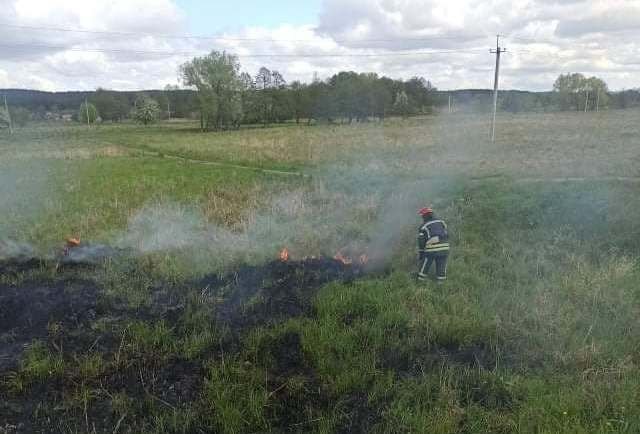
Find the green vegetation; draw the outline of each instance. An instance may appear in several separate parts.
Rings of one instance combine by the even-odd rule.
[[[136,102],[133,114],[133,118],[139,123],[146,125],[150,124],[157,121],[159,117],[160,109],[158,102],[153,99],[143,95],[136,100]]]
[[[145,124],[161,119],[199,119],[200,130],[221,130],[238,129],[241,125],[252,126],[294,122],[298,124],[328,123],[333,124],[379,122],[390,116],[410,117],[440,112],[472,113],[483,112],[491,105],[492,91],[487,89],[437,90],[427,78],[415,76],[408,80],[396,80],[373,73],[342,71],[324,80],[315,80],[311,83],[288,82],[279,71],[262,66],[255,74],[242,70],[237,57],[229,53],[213,51],[208,55],[194,59],[181,66],[178,72],[186,88],[168,84],[163,90],[129,91],[116,91],[99,88],[95,91],[50,93],[28,90],[5,89],[15,125],[24,126],[29,120],[66,122],[72,119],[87,123],[84,101],[90,102],[90,118],[107,123],[135,121]],[[535,92],[501,89],[498,102],[498,110],[511,113],[529,112],[594,111],[640,108],[640,89],[611,92],[601,77],[587,77],[580,73],[560,74],[553,84],[553,91]],[[8,118],[0,107],[0,127],[8,127]],[[145,106],[136,102],[145,100],[156,101],[158,105]]]
[[[77,118],[81,123],[86,124],[92,124],[96,122],[98,118],[99,114],[94,104],[85,102],[80,105],[78,112]]]
[[[30,339],[16,366],[0,372],[0,419],[25,431],[153,433],[245,432],[634,433],[640,429],[640,286],[640,241],[637,151],[632,145],[638,134],[637,111],[501,117],[495,145],[485,140],[486,118],[464,115],[395,119],[375,124],[299,127],[292,124],[203,135],[193,122],[161,123],[153,126],[115,125],[55,127],[36,125],[0,137],[0,197],[8,206],[1,210],[0,235],[30,241],[44,252],[59,246],[66,236],[79,235],[85,244],[126,242],[142,251],[136,258],[110,259],[94,269],[24,273],[0,279],[0,296],[34,294],[33,313],[47,303],[56,303]],[[346,246],[386,260],[379,271],[313,288],[294,267],[291,275],[264,275],[238,264],[261,264],[287,245],[294,260],[310,255],[330,254]],[[453,247],[447,283],[414,281],[415,205],[431,202],[450,227]],[[168,231],[171,248],[141,249],[165,242],[148,223],[157,222]],[[261,291],[236,294],[231,284],[244,276]],[[23,329],[0,333],[0,343],[12,349]],[[291,279],[287,295],[269,292],[280,280]],[[18,188],[29,201],[13,197]]]
[[[241,388],[243,396],[265,396],[264,384],[248,380],[275,367],[270,353],[278,352],[278,342],[293,333],[300,337],[300,365],[312,367],[316,378],[290,376],[294,393],[315,393],[309,382],[321,383],[327,408],[318,407],[312,396],[302,395],[302,401],[315,403],[304,407],[300,421],[314,421],[314,431],[331,431],[349,426],[368,432],[632,432],[640,426],[638,399],[639,373],[635,363],[637,342],[638,280],[640,273],[637,260],[640,233],[629,236],[632,225],[618,220],[623,214],[616,211],[634,190],[618,185],[618,197],[609,198],[609,188],[598,184],[575,188],[572,184],[527,188],[510,188],[492,183],[464,191],[465,201],[446,211],[457,229],[451,277],[445,286],[417,285],[402,272],[380,280],[361,281],[351,285],[330,285],[318,294],[313,318],[296,319],[275,328],[256,331],[246,339],[245,356],[234,363],[243,375],[224,381],[225,389]],[[277,400],[263,407],[263,415],[256,415],[253,407],[239,400],[230,400],[247,424],[235,432],[264,429],[263,418],[271,411],[286,411]],[[592,229],[601,221],[617,221],[617,230],[604,239]],[[484,237],[487,221],[494,222],[497,236]],[[607,209],[591,207],[605,199],[611,200]],[[628,246],[613,254],[611,246]],[[365,419],[356,405],[370,412]],[[247,366],[255,367],[253,375],[246,372]],[[287,351],[297,351],[289,344]]]

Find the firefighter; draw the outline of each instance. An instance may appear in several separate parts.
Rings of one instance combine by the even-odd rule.
[[[427,280],[430,267],[435,261],[436,273],[436,280],[439,282],[446,280],[446,273],[449,250],[448,233],[446,223],[442,220],[435,218],[432,207],[426,207],[419,210],[418,213],[423,219],[423,224],[419,227],[418,239],[419,265],[418,280]]]

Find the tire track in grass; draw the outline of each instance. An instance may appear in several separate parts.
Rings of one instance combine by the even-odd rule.
[[[291,171],[280,169],[268,169],[255,166],[251,166],[232,163],[228,163],[217,161],[199,159],[172,154],[141,148],[129,146],[124,146],[133,151],[138,151],[144,156],[152,156],[160,158],[165,158],[196,164],[230,168],[242,170],[249,170],[269,174],[281,176],[295,176],[305,178],[311,177],[310,175],[297,171]]]

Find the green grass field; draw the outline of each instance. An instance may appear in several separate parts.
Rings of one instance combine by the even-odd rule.
[[[501,116],[496,144],[488,142],[486,117],[461,115],[389,120],[382,124],[301,126],[289,125],[204,134],[185,121],[154,126],[106,125],[92,127],[39,125],[0,137],[0,218],[0,238],[29,242],[43,253],[61,247],[66,237],[77,236],[88,243],[150,245],[146,233],[163,248],[144,250],[128,262],[110,261],[75,276],[95,283],[95,315],[78,327],[50,318],[22,355],[18,366],[1,373],[0,432],[253,433],[257,432],[504,433],[635,433],[640,431],[640,211],[640,112],[632,111]],[[312,291],[301,284],[291,286],[291,293],[264,300],[262,293],[241,300],[239,323],[224,324],[213,319],[229,296],[223,289],[214,293],[192,279],[274,259],[285,245],[295,259],[332,254],[343,246],[379,260],[381,269],[351,281],[330,283]],[[416,208],[431,202],[452,231],[452,250],[447,283],[414,281]],[[46,280],[62,286],[69,276],[44,265],[40,270],[2,277],[0,291],[27,290]],[[292,315],[271,304],[294,295],[309,308]],[[15,332],[0,329],[0,345],[18,342]],[[63,289],[74,300],[84,291],[78,282]],[[262,314],[264,305],[279,313],[271,318]]]

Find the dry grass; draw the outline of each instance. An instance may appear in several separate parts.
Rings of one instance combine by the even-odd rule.
[[[272,168],[296,168],[341,163],[357,164],[365,162],[387,170],[437,170],[479,176],[502,174],[535,177],[639,176],[640,152],[635,142],[640,135],[640,113],[636,111],[605,111],[598,113],[500,114],[496,144],[488,142],[488,117],[480,115],[431,116],[406,120],[390,119],[382,123],[307,126],[291,124],[266,128],[251,128],[219,133],[200,133],[192,123],[174,123],[145,127],[128,124],[99,126],[89,129],[80,126],[40,127],[20,131],[13,137],[0,137],[0,158],[23,158],[35,156],[50,158],[86,158],[91,156],[122,155],[124,148],[146,150],[198,159]]]

